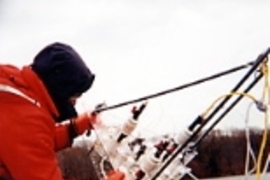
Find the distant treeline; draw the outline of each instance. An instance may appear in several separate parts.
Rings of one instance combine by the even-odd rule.
[[[218,130],[212,131],[197,147],[198,154],[188,165],[192,170],[192,174],[199,178],[218,177],[236,175],[243,175],[245,171],[245,162],[247,150],[247,144],[245,130],[235,129],[226,132]],[[59,163],[65,178],[72,180],[98,180],[100,176],[99,164],[101,159],[94,151],[89,155],[86,149],[69,148],[58,153]],[[252,129],[249,131],[250,137],[250,144],[257,159],[261,144],[263,132],[261,129]],[[262,170],[269,153],[270,153],[270,136],[268,132],[267,141],[262,162]],[[255,165],[251,159],[250,160],[249,169],[252,169]],[[183,179],[187,180],[192,178],[186,175]]]
[[[199,154],[193,159],[188,166],[192,168],[192,173],[197,176],[195,177],[201,178],[216,177],[236,175],[242,175],[245,173],[245,169],[247,149],[247,145],[246,134],[245,130],[236,129],[225,132],[218,130],[214,131],[209,135],[198,145],[197,150]],[[249,130],[249,141],[256,158],[258,157],[259,152],[262,140],[263,130],[254,128]],[[267,141],[262,160],[262,171],[270,151],[270,136],[268,131]],[[255,165],[250,157],[249,165],[249,169],[252,169]],[[185,179],[189,179],[187,176]],[[268,169],[269,172],[269,166]]]

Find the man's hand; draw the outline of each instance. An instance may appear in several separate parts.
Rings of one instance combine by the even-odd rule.
[[[85,112],[84,114],[78,115],[79,116],[71,121],[73,121],[73,125],[75,129],[77,135],[81,135],[82,134],[87,130],[95,128],[92,126],[95,124],[101,124],[101,121],[98,114],[89,112]]]

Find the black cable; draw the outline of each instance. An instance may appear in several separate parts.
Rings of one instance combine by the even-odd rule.
[[[163,164],[157,172],[152,178],[151,180],[154,180],[158,178],[161,174],[169,165],[183,150],[193,139],[197,136],[204,125],[201,125],[200,128],[196,129],[196,130],[181,146],[176,149],[175,153],[170,156],[167,161]],[[250,88],[254,86],[258,81],[261,77],[257,77],[252,83],[245,91],[248,92]],[[232,108],[234,104],[236,104],[240,99],[235,102],[234,102],[231,108]],[[192,148],[196,146],[194,145],[192,145]],[[205,136],[207,135],[205,132]],[[197,145],[199,142],[196,143],[196,144]],[[240,95],[239,99],[241,97]],[[225,117],[225,114],[224,115]]]
[[[241,65],[221,72],[204,78],[188,83],[181,85],[177,87],[173,88],[163,91],[153,94],[149,95],[139,98],[127,101],[121,103],[106,107],[101,108],[96,110],[96,112],[100,112],[109,110],[117,108],[124,106],[142,101],[148,100],[152,98],[156,98],[156,97],[160,96],[177,91],[190,87],[196,85],[200,84],[204,82],[212,80],[220,77],[226,75],[236,72],[254,64],[255,63],[254,61],[246,64]]]
[[[199,146],[198,145],[210,132],[230,111],[234,106],[235,108],[235,105],[245,96],[243,95],[239,95],[239,97],[224,111],[214,122],[202,135],[198,138],[192,146],[193,147]],[[254,87],[255,84],[263,77],[263,73],[260,73],[260,75],[256,77],[256,79],[248,86],[244,92],[245,93],[246,93],[253,87]]]
[[[257,71],[259,66],[265,61],[267,57],[270,50],[269,48],[267,51],[259,55],[257,59],[254,62],[254,63],[251,68],[239,82],[230,92],[232,93],[237,91],[245,82],[251,75],[253,73]],[[207,124],[209,120],[211,120],[218,111],[229,101],[232,96],[228,96],[224,98],[217,106],[208,117],[203,120],[205,121],[202,121],[202,126],[200,127],[199,128],[200,131],[206,123]],[[198,116],[194,121],[191,126],[195,126],[194,123],[196,123],[195,121],[199,122],[201,122],[196,120],[198,120]]]
[[[160,175],[168,166],[177,156],[191,141],[193,139],[198,135],[201,130],[212,118],[225,104],[231,97],[232,96],[227,96],[205,120],[193,133],[176,151],[160,168],[154,175],[151,180],[153,180],[157,179]],[[264,53],[260,54],[253,64],[252,68],[250,69],[237,85],[233,88],[231,92],[237,91],[237,90],[249,77],[254,71],[256,71],[259,66],[266,58],[270,51],[270,49],[266,49],[268,50]],[[258,76],[255,80],[256,81],[259,77],[259,79],[262,77]],[[251,83],[255,85],[256,83]]]
[[[201,142],[210,132],[230,111],[244,96],[245,95],[239,95],[239,97],[227,108],[207,130],[194,142],[190,148],[191,149],[195,149]],[[263,75],[261,72],[260,75],[256,77],[256,78],[244,91],[244,93],[248,93],[251,89],[251,88],[255,86],[263,76]],[[180,152],[185,148],[183,147]],[[179,180],[181,180],[180,178]]]

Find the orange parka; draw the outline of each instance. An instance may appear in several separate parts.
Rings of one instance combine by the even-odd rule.
[[[55,151],[68,147],[71,143],[68,132],[69,124],[56,124],[53,118],[58,116],[58,113],[45,87],[42,82],[30,67],[24,67],[20,69],[10,65],[0,65],[0,144],[0,179],[31,180],[63,180],[56,157]],[[88,128],[88,122],[84,121],[81,125],[81,131]]]

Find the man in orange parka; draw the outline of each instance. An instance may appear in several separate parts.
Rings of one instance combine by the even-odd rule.
[[[73,138],[81,134],[86,130],[90,128],[97,118],[97,114],[90,115],[86,113],[78,116],[74,106],[78,98],[91,87],[94,80],[94,75],[85,64],[82,59],[74,49],[68,45],[61,43],[54,43],[47,46],[37,54],[32,64],[24,67],[20,69],[11,65],[0,65],[0,140],[1,144],[0,149],[0,179],[9,180],[63,180],[56,158],[55,152],[71,145]],[[108,180],[120,180],[124,178],[123,173],[116,171],[108,176]],[[69,123],[60,123],[65,120],[69,120]]]

